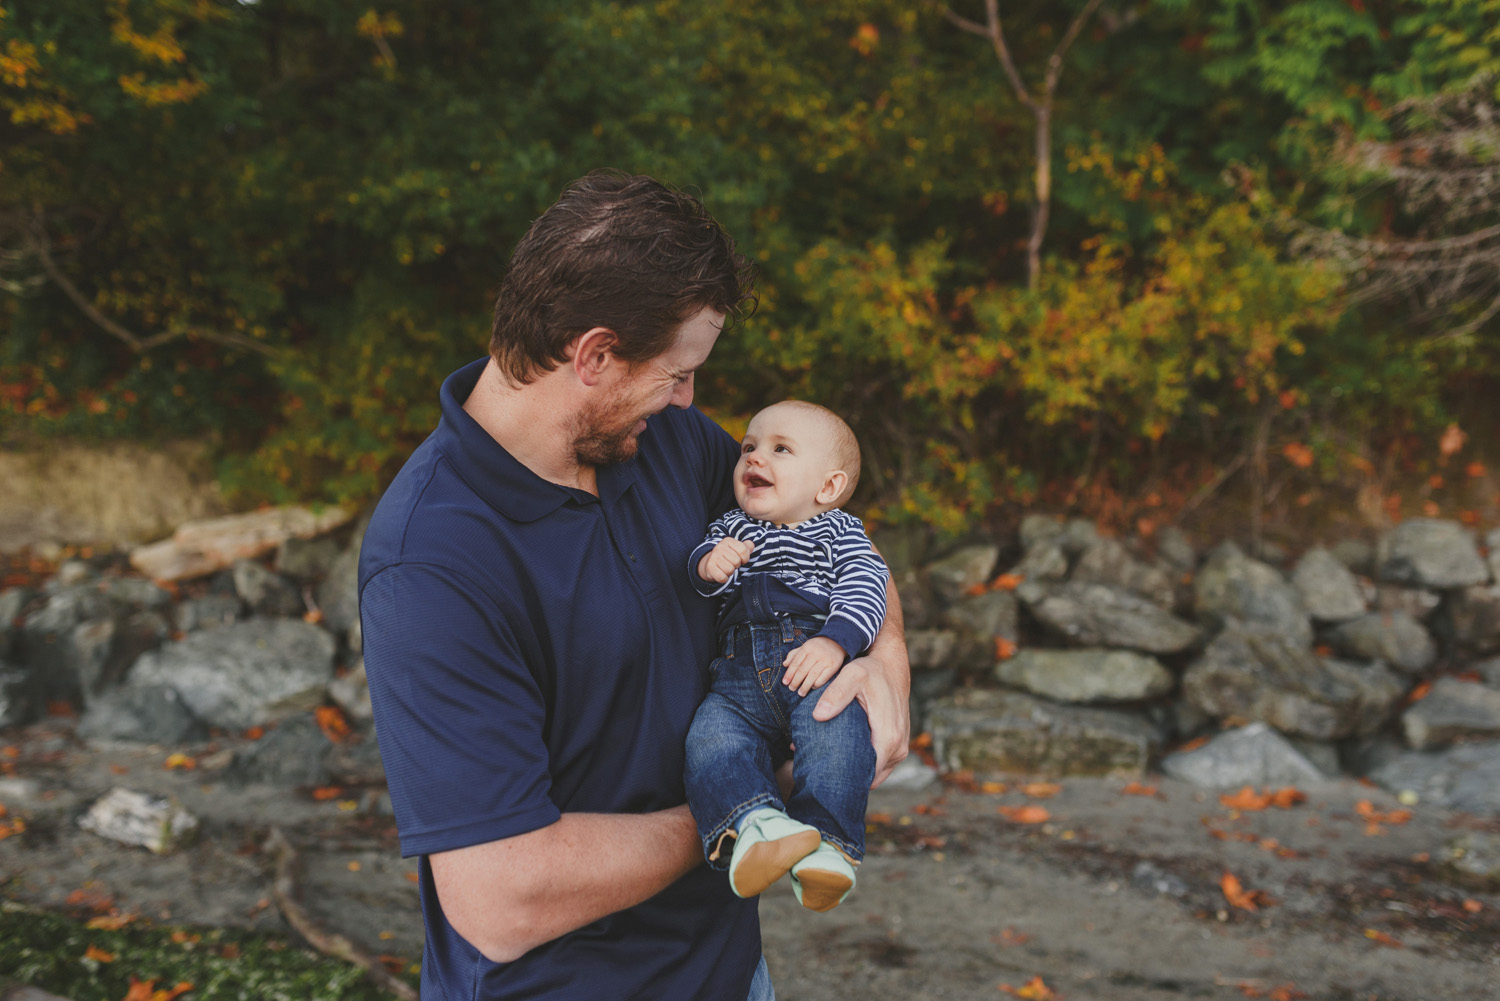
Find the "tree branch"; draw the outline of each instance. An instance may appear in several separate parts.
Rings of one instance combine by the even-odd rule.
[[[1010,53],[1005,40],[999,13],[998,0],[986,0],[986,9],[988,32],[992,45],[1013,88],[1021,103],[1035,112],[1038,107],[1021,78]]]
[[[1044,90],[1045,95],[1049,103],[1055,92],[1062,68],[1064,55],[1074,42],[1087,22],[1100,5],[1103,0],[1089,0],[1084,9],[1074,18],[1061,42],[1049,58]]]

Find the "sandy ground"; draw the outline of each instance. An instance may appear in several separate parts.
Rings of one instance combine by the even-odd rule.
[[[765,948],[781,1001],[845,998],[897,1001],[1023,996],[1110,1001],[1267,997],[1370,1001],[1500,1000],[1500,891],[1450,883],[1438,863],[1444,844],[1467,829],[1500,830],[1496,822],[1415,807],[1409,821],[1371,824],[1358,805],[1386,814],[1401,808],[1389,796],[1350,780],[1307,789],[1305,803],[1242,813],[1221,804],[1218,795],[1160,778],[1148,796],[1118,780],[1065,780],[1055,792],[1012,777],[1005,788],[937,785],[919,792],[877,791],[871,796],[869,850],[858,888],[842,906],[824,915],[802,911],[784,882],[761,898]],[[399,859],[390,818],[360,810],[360,790],[320,802],[307,791],[228,787],[211,765],[227,747],[193,749],[197,769],[167,769],[168,748],[89,751],[72,739],[68,724],[54,722],[0,735],[11,778],[0,778],[0,799],[28,830],[0,841],[0,876],[7,898],[66,910],[111,909],[160,922],[238,926],[289,933],[270,897],[272,863],[260,846],[272,824],[283,828],[304,857],[304,900],[318,919],[374,953],[418,961],[422,944],[413,863]],[[75,820],[94,799],[113,785],[170,794],[203,819],[203,835],[193,847],[161,857],[80,831]],[[1226,871],[1238,878],[1257,910],[1230,906],[1220,885]],[[1045,822],[1019,823],[999,811],[1029,805],[1047,810]]]

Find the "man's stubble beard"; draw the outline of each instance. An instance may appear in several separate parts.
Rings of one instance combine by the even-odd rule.
[[[580,465],[597,467],[616,464],[634,457],[638,450],[638,437],[633,433],[636,423],[643,418],[629,399],[618,397],[585,410],[574,419],[572,441],[575,458]]]

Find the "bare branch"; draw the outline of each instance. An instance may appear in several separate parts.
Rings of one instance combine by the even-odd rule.
[[[939,9],[945,19],[957,27],[967,32],[986,38],[990,38],[990,30],[986,26],[959,15],[946,5],[942,5]]]
[[[1087,22],[1099,7],[1103,0],[1089,0],[1084,9],[1074,18],[1061,42],[1049,58],[1044,90],[1046,97],[1049,101],[1055,93],[1062,68],[1064,55],[1074,42]]]
[[[1022,80],[1006,43],[999,13],[998,0],[986,0],[986,11],[989,37],[999,60],[1019,100],[1028,108],[1037,111],[1038,107]]]

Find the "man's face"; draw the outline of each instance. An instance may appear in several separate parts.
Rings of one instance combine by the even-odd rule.
[[[761,411],[751,420],[741,444],[741,453],[734,472],[734,491],[738,505],[750,517],[782,525],[793,525],[808,520],[833,505],[819,500],[817,495],[837,468],[826,429],[816,415],[802,408],[779,404]]]
[[[724,323],[723,314],[706,308],[683,323],[671,348],[655,358],[628,367],[605,392],[576,418],[573,442],[576,459],[581,465],[600,466],[623,462],[637,454],[639,434],[646,429],[645,419],[672,406],[685,408],[692,403],[695,371],[705,363]]]

